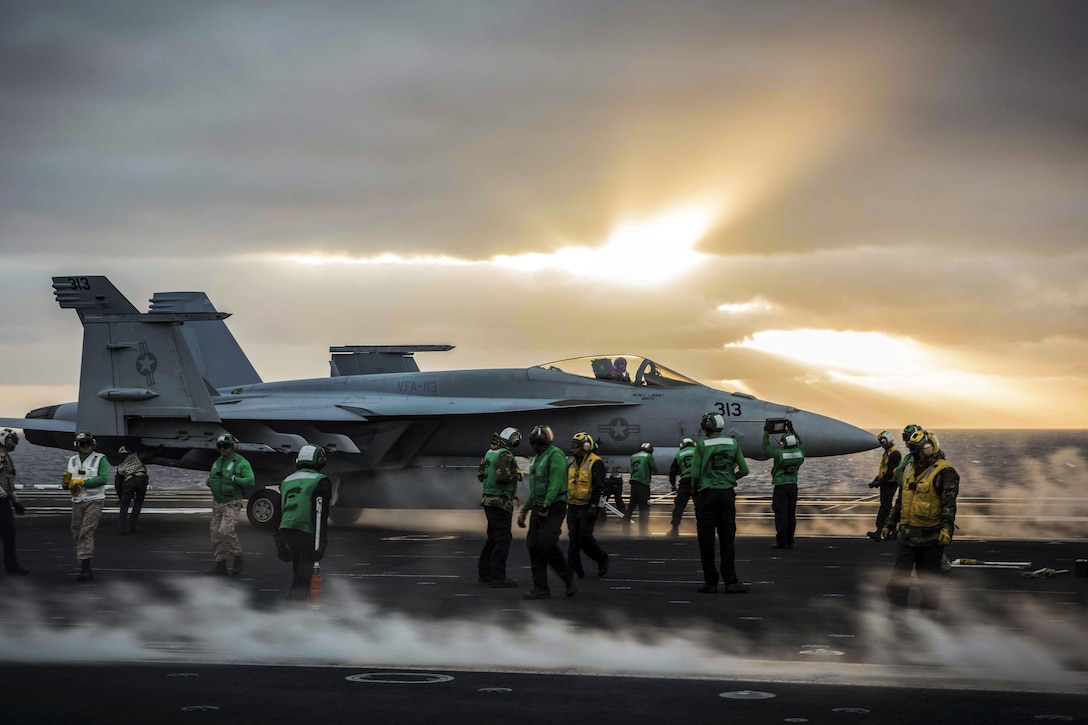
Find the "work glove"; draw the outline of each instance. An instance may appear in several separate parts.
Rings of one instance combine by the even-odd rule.
[[[61,479],[62,486],[68,489],[72,481],[72,477],[71,473],[66,471],[62,474]]]
[[[869,488],[877,488],[880,484],[875,480],[871,482],[868,485]]]
[[[939,534],[938,543],[940,547],[946,547],[950,545],[952,539],[951,532],[945,529],[942,529]]]
[[[881,540],[887,540],[891,538],[893,534],[892,528],[886,526],[881,530],[880,535]]]
[[[20,516],[25,515],[26,511],[25,507],[22,503],[18,501],[14,501],[13,506],[15,514],[20,515]]]
[[[589,521],[596,521],[598,517],[599,512],[599,508],[597,504],[593,504],[589,506],[587,513],[587,517]]]
[[[517,524],[519,528],[525,528],[526,526],[525,519],[526,521],[526,511],[523,510],[519,512],[517,519]]]
[[[541,507],[538,512],[539,517],[546,520],[549,514],[549,509],[546,507]]]

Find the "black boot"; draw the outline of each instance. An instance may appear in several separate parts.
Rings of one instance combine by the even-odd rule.
[[[231,576],[237,576],[241,574],[243,570],[243,558],[242,554],[239,554],[234,557],[234,564],[233,568],[231,572]]]
[[[204,572],[205,575],[212,576],[227,576],[228,572],[225,559],[221,561],[216,561],[211,569]]]
[[[81,570],[76,579],[77,582],[86,582],[93,581],[93,573],[91,569],[91,559],[80,559],[81,566]]]

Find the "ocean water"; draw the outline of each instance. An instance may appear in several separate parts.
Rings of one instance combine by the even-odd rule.
[[[949,430],[935,432],[949,461],[961,475],[961,497],[1021,498],[1025,497],[1088,498],[1088,430]],[[863,496],[873,492],[866,486],[875,476],[882,454],[879,448],[863,453],[805,460],[799,481],[802,495],[839,496]],[[16,483],[26,487],[57,484],[70,452],[33,445],[23,440],[13,454],[18,474]],[[202,488],[206,472],[154,466],[148,466],[152,489]],[[770,495],[770,462],[749,460],[752,475],[742,480],[739,492],[746,496]],[[654,482],[655,493],[669,490],[666,476],[657,476]],[[486,442],[481,442],[481,451],[486,448]],[[475,484],[474,472],[468,475]]]

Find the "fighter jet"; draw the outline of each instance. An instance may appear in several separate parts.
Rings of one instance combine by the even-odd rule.
[[[0,425],[21,428],[31,443],[70,450],[75,431],[91,430],[102,453],[115,453],[121,445],[163,449],[154,463],[207,471],[216,456],[214,442],[221,433],[233,434],[257,474],[257,487],[247,492],[249,518],[255,525],[271,525],[278,519],[279,497],[275,487],[292,468],[295,454],[307,442],[325,447],[330,455],[325,471],[334,480],[334,521],[355,521],[364,507],[471,507],[479,502],[475,469],[494,432],[513,425],[526,435],[536,424],[550,425],[561,448],[578,431],[587,431],[598,441],[602,457],[612,471],[623,467],[643,442],[652,442],[659,470],[666,470],[682,438],[700,436],[699,423],[705,412],[719,412],[747,458],[765,459],[760,443],[766,418],[788,419],[803,437],[807,456],[851,454],[877,447],[873,434],[833,418],[706,386],[654,360],[632,354],[591,355],[522,368],[420,371],[414,353],[449,350],[449,345],[331,347],[330,377],[263,383],[223,321],[230,315],[216,310],[203,292],[155,293],[148,313],[140,313],[104,276],[54,276],[54,293],[62,309],[76,309],[84,328],[79,401],[35,409],[23,419],[0,419]]]

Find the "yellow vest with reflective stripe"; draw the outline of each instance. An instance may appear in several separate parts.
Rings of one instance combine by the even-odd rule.
[[[915,475],[913,466],[909,466],[905,469],[901,491],[901,523],[922,528],[939,526],[941,522],[941,492],[937,491],[934,482],[939,472],[952,466],[944,459],[939,459],[919,475]]]
[[[585,456],[580,465],[575,457],[568,468],[568,502],[573,505],[582,505],[591,503],[592,493],[592,467],[595,462],[603,460],[594,453],[590,453]]]

